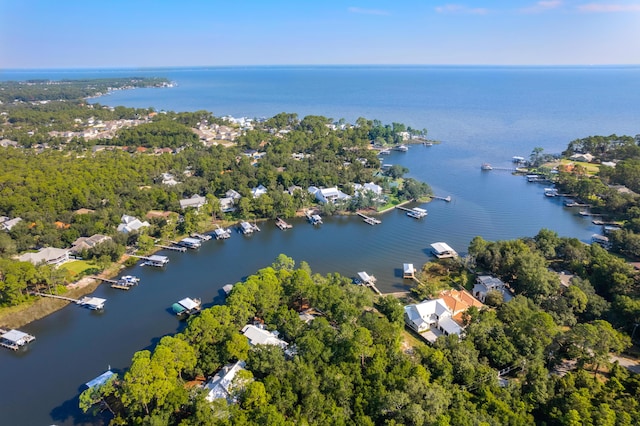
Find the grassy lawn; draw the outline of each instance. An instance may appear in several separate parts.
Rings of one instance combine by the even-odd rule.
[[[74,260],[63,264],[61,268],[65,269],[71,272],[75,276],[79,275],[87,269],[98,268],[98,266],[93,262],[86,261],[82,260]]]

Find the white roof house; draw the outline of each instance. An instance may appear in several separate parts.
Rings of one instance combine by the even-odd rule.
[[[476,283],[472,290],[473,296],[482,302],[484,302],[488,292],[493,290],[498,291],[503,294],[503,300],[506,302],[512,299],[512,295],[507,288],[505,283],[499,279],[499,278],[487,275],[477,276]]]
[[[382,195],[383,191],[382,187],[372,182],[370,182],[362,185],[360,184],[356,184],[354,185],[354,189],[358,192],[370,191],[377,195]]]
[[[332,187],[330,188],[321,188],[316,190],[314,194],[317,200],[323,203],[332,203],[339,200],[344,200],[352,198],[341,191],[336,187]],[[311,192],[311,188],[309,188],[309,192]]]
[[[150,226],[149,222],[145,221],[141,221],[135,217],[127,215],[123,215],[121,219],[121,224],[117,226],[117,231],[127,233],[138,231],[142,228]]]
[[[260,185],[251,189],[251,192],[253,196],[253,198],[257,198],[267,193],[267,188],[260,184]]]
[[[2,229],[6,231],[10,231],[16,224],[23,220],[19,217],[12,219],[8,219],[0,223],[0,229]]]
[[[17,258],[21,261],[26,262],[30,262],[35,265],[43,263],[57,266],[69,260],[69,249],[64,249],[49,247],[40,249],[37,253],[26,253],[22,255]]]
[[[203,206],[207,203],[206,198],[197,194],[193,194],[190,198],[184,199],[179,200],[180,206],[183,210],[190,207],[198,209]]]
[[[244,361],[238,361],[234,364],[229,364],[224,367],[213,377],[209,381],[205,383],[204,388],[207,392],[206,399],[212,403],[215,399],[225,398],[230,403],[235,403],[235,397],[233,393],[233,381],[239,371],[243,370],[246,365]]]
[[[575,154],[574,154],[569,157],[571,160],[585,162],[591,162],[595,158],[592,154],[588,153],[577,153]]]
[[[405,311],[405,323],[416,332],[421,333],[428,330],[433,326],[438,327],[440,321],[445,318],[451,318],[452,314],[450,310],[441,298],[432,300],[424,301],[418,304],[408,305],[404,307]]]
[[[267,330],[261,328],[253,325],[247,325],[242,329],[242,333],[249,339],[249,343],[253,346],[258,345],[271,345],[278,346],[284,349],[288,346],[288,343],[278,338],[276,334]]]

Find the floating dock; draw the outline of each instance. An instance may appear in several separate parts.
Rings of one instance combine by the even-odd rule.
[[[358,216],[362,217],[365,223],[372,225],[374,225],[381,224],[381,220],[371,217],[367,216],[362,213],[358,212]]]
[[[198,239],[200,238],[195,238],[187,237],[174,244],[191,249],[197,249],[201,247],[202,240]]]
[[[282,230],[289,229],[291,229],[293,226],[282,219],[281,218],[277,218],[275,223],[278,228]]]
[[[21,331],[13,329],[9,330],[0,329],[0,346],[16,351],[23,347],[27,344],[35,340],[35,336],[30,335]]]

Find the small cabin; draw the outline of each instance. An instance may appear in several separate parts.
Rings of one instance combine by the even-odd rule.
[[[415,272],[414,265],[409,263],[404,263],[403,266],[403,278],[406,279],[411,279],[415,278]]]

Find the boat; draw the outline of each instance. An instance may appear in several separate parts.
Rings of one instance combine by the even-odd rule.
[[[548,197],[554,197],[558,196],[558,190],[555,188],[544,188],[544,195]]]
[[[487,163],[483,163],[481,166],[481,170],[486,171],[492,170],[493,169],[491,165],[492,164]]]
[[[214,231],[214,235],[216,239],[226,239],[230,238],[230,234],[229,230],[222,228],[218,226]]]
[[[173,304],[172,307],[173,312],[178,316],[184,317],[192,315],[200,312],[201,308],[201,303],[200,299],[185,298]]]
[[[125,275],[120,278],[120,282],[121,281],[125,284],[132,285],[136,285],[139,283],[140,279],[137,277],[130,275]]]
[[[245,221],[241,221],[239,225],[239,231],[244,234],[246,235],[250,235],[251,234],[255,231],[260,231],[259,227],[256,225]]]
[[[379,155],[390,155],[390,153],[391,153],[389,149],[383,149],[379,151]]]
[[[408,151],[408,147],[405,145],[399,145],[394,148],[397,151],[403,152],[407,152]]]
[[[514,163],[521,164],[526,162],[525,158],[520,156],[513,156],[512,158],[512,162]]]

